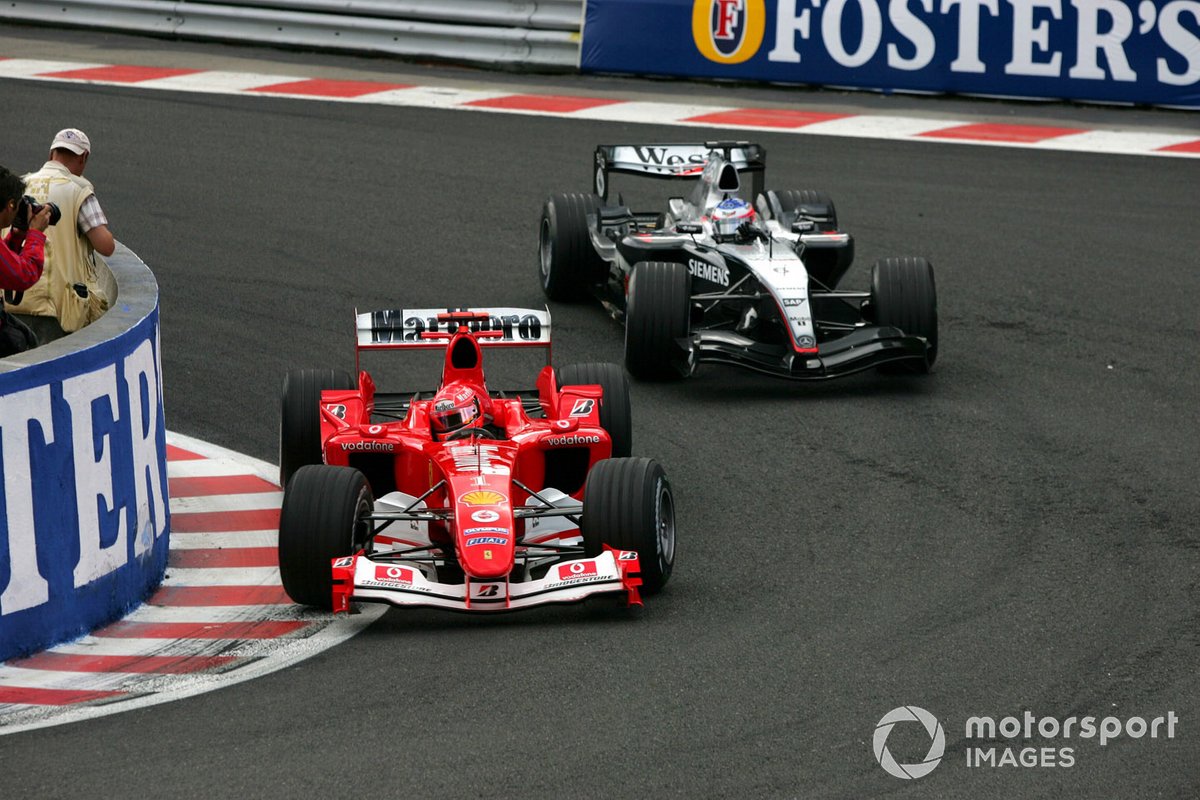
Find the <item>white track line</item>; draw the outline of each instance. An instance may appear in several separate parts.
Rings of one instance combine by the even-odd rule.
[[[282,491],[258,493],[246,493],[181,497],[172,497],[170,501],[170,510],[172,514],[181,513],[204,513],[228,511],[257,510],[279,508],[282,502],[283,495]]]
[[[554,111],[554,94],[539,95],[539,103],[551,110],[530,107],[525,95],[498,87],[472,89],[427,85],[396,89],[392,83],[378,82],[379,91],[361,91],[377,82],[324,80],[301,76],[203,70],[190,74],[130,81],[137,69],[115,65],[13,59],[4,62],[4,76],[20,80],[59,81],[141,88],[315,101],[400,106],[661,125],[724,130],[734,133],[767,132],[774,134],[819,135],[906,141],[928,145],[949,144],[1200,159],[1200,132],[1159,131],[1087,130],[1076,134],[1053,136],[1053,125],[1014,124],[987,118],[956,120],[883,114],[852,114],[843,118],[790,126],[787,119],[770,120],[768,116],[809,110],[802,107],[763,109],[669,101],[660,102],[621,98],[580,98],[582,109],[569,102]],[[975,132],[976,138],[929,136],[924,134],[974,122],[990,129]],[[319,93],[262,91],[266,87],[304,81],[320,81],[306,88]],[[65,78],[53,74],[82,69],[97,70],[87,78]],[[1050,138],[1030,141],[1029,129],[1045,129]],[[694,117],[727,112],[724,121],[702,121]],[[505,100],[504,105],[473,105],[479,101]],[[1173,151],[1164,148],[1184,145]]]

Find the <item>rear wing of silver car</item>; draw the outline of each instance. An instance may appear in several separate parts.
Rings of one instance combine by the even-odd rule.
[[[741,175],[750,175],[752,192],[751,202],[762,192],[766,163],[766,150],[760,145],[744,141],[711,141],[699,143],[598,145],[594,155],[595,162],[594,185],[595,193],[608,203],[609,174],[620,173],[663,179],[699,178],[713,153],[717,153],[734,166]]]

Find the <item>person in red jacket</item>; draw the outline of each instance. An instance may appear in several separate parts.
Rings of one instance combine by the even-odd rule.
[[[27,225],[12,227],[0,245],[0,285],[6,301],[19,302],[19,294],[37,283],[43,271],[46,236],[44,232],[50,223],[51,207],[45,204],[35,215],[28,206],[22,207],[21,200],[24,195],[24,185],[22,179],[4,167],[0,165],[0,231],[13,225],[19,213],[25,213]],[[37,340],[27,326],[7,313],[0,306],[0,357],[23,351],[37,345]]]
[[[31,287],[41,276],[44,261],[45,231],[49,224],[51,209],[49,205],[44,205],[37,214],[30,214],[31,209],[25,208],[27,226],[17,226],[12,228],[4,240],[6,247],[0,249],[0,289],[8,291],[22,291]],[[0,229],[8,228],[16,222],[24,192],[24,185],[21,178],[0,165]]]

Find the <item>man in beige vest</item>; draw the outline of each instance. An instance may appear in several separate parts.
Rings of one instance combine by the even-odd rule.
[[[90,140],[81,130],[70,128],[58,132],[51,145],[50,158],[38,172],[24,176],[26,192],[40,204],[54,202],[63,214],[60,222],[46,230],[47,236],[44,273],[38,283],[19,297],[9,297],[8,310],[24,315],[43,342],[77,330],[100,316],[108,307],[109,300],[97,283],[95,253],[108,257],[115,251],[115,241],[108,227],[108,221],[96,198],[92,184],[82,177],[90,156]]]

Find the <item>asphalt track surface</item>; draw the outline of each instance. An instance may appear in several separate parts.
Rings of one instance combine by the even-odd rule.
[[[675,578],[636,620],[570,606],[490,619],[393,610],[357,638],[288,670],[181,702],[0,738],[0,783],[9,797],[831,797],[1195,797],[1200,789],[1200,551],[1197,437],[1200,162],[758,134],[769,153],[768,186],[829,190],[858,245],[858,261],[843,285],[865,288],[870,262],[885,255],[926,254],[937,268],[942,338],[937,373],[921,379],[858,378],[806,386],[711,366],[686,384],[634,384],[635,453],[660,458],[675,488],[681,541]],[[290,366],[352,367],[352,308],[457,304],[538,306],[544,302],[534,274],[537,212],[549,191],[586,189],[595,142],[678,140],[669,127],[0,81],[6,166],[36,167],[49,134],[71,121],[88,131],[97,149],[89,169],[118,236],[154,268],[161,286],[163,366],[169,427],[260,458],[276,459],[277,386]],[[1027,708],[1039,716],[1180,716],[1175,739],[1034,741],[1033,746],[1074,746],[1074,767],[967,768],[966,717],[1020,715]],[[872,732],[885,711],[907,703],[931,710],[946,726],[946,759],[928,778],[902,782],[883,773],[872,754]],[[593,305],[553,305],[556,361],[621,360],[622,330]],[[918,728],[898,726],[887,745],[900,762],[921,760],[930,742]]]

